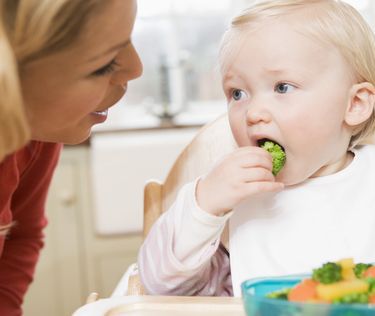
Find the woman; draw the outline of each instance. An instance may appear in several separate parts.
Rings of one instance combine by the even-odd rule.
[[[141,75],[142,65],[130,39],[136,12],[136,0],[0,0],[0,162],[0,315],[20,315],[23,297],[32,279],[39,252],[43,244],[42,230],[46,224],[44,216],[44,205],[50,181],[60,153],[60,143],[77,144],[88,138],[93,125],[104,122],[108,114],[108,109],[124,95],[129,81]]]

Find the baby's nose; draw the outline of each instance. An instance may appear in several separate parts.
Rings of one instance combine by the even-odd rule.
[[[268,123],[271,121],[271,116],[269,111],[265,107],[258,104],[250,104],[246,114],[246,118],[248,125],[252,125],[257,124],[261,122]]]

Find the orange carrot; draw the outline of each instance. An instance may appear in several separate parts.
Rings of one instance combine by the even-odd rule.
[[[315,281],[311,279],[305,279],[300,283],[295,286],[289,293],[288,295],[288,299],[289,301],[298,302],[305,302],[313,300],[317,299],[316,298],[316,289],[318,282]]]
[[[363,277],[371,277],[375,278],[375,266],[373,266],[369,267],[363,274]]]
[[[374,295],[370,295],[369,298],[369,303],[371,304],[375,304],[375,293]]]

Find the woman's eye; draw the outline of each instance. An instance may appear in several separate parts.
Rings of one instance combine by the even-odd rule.
[[[245,92],[243,90],[237,89],[233,89],[231,93],[232,98],[236,101],[242,100],[241,99],[244,95],[245,97]]]
[[[110,63],[93,72],[92,75],[95,76],[104,76],[111,73],[115,70],[115,67],[117,64],[115,60],[112,60]]]
[[[278,83],[275,87],[275,92],[277,92],[283,94],[288,93],[286,92],[291,92],[294,88],[295,87],[290,84],[286,83]]]

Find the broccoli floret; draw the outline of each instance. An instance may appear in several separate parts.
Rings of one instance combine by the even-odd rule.
[[[368,293],[372,295],[375,294],[375,278],[371,277],[367,278],[365,280],[369,285]]]
[[[275,299],[286,300],[288,299],[288,295],[291,290],[291,288],[286,288],[284,289],[279,290],[266,294],[267,299],[268,298]]]
[[[276,144],[271,141],[266,141],[265,143],[260,146],[267,151],[271,154],[272,158],[273,165],[272,172],[275,176],[278,174],[285,164],[286,158],[285,152],[283,150],[280,145]]]
[[[363,304],[364,304],[368,303],[369,299],[369,297],[368,293],[351,293],[343,296],[334,300],[333,303],[350,304],[358,303]]]
[[[341,272],[342,268],[339,264],[332,262],[327,262],[321,267],[313,270],[313,272],[312,279],[316,281],[324,284],[328,284],[336,282],[341,280],[342,278]]]
[[[353,269],[355,274],[357,278],[361,278],[363,277],[363,273],[370,267],[372,266],[371,264],[359,263],[358,264],[357,263]]]

